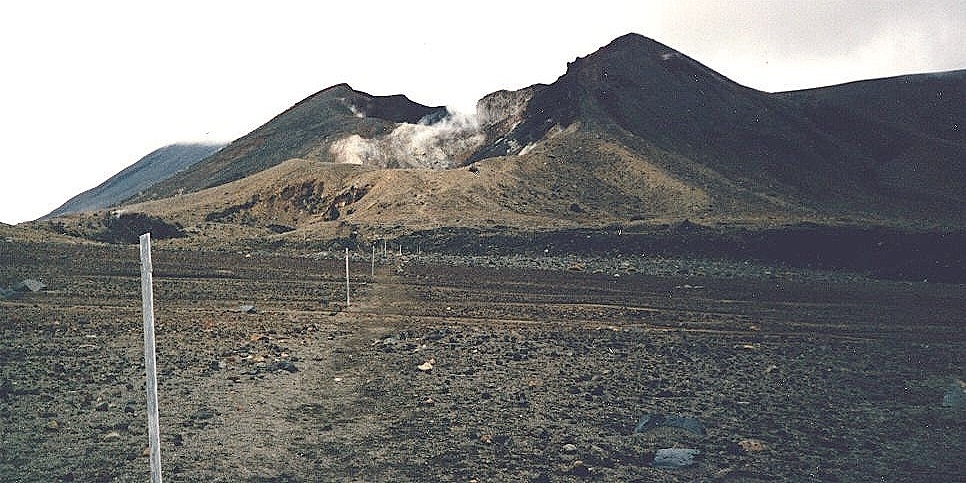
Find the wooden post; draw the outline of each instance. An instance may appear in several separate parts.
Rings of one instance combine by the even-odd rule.
[[[346,284],[346,306],[348,307],[350,304],[350,291],[349,268],[349,251],[347,247],[345,250],[345,262]]]
[[[140,238],[142,305],[144,328],[144,342],[146,375],[148,428],[150,451],[151,483],[161,483],[160,442],[155,343],[152,278],[152,271],[150,233],[144,233]]]

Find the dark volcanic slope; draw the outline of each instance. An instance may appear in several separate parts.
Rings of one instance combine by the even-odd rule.
[[[966,71],[883,79],[800,92],[771,94],[740,86],[672,48],[632,33],[569,65],[566,73],[553,84],[536,86],[520,122],[506,135],[478,150],[477,158],[514,153],[512,146],[525,146],[543,139],[554,127],[579,122],[585,130],[618,137],[623,144],[644,155],[656,148],[684,161],[661,166],[681,178],[706,185],[714,180],[699,173],[714,173],[751,192],[796,203],[824,212],[846,209],[868,212],[910,212],[929,206],[954,216],[966,190],[966,144],[961,126],[966,115]]]
[[[777,95],[802,107],[809,118],[829,134],[854,145],[875,161],[870,173],[875,181],[885,192],[906,198],[937,202],[952,201],[954,211],[966,202],[966,102],[966,70],[942,73],[913,75],[849,83],[837,86],[784,93]]]
[[[193,165],[221,148],[223,144],[213,144],[194,143],[190,144],[175,144],[163,147],[150,153],[96,187],[75,196],[42,218],[49,218],[73,212],[92,211],[116,206],[125,200]]]
[[[156,186],[133,201],[166,197],[181,190],[191,192],[243,178],[293,158],[329,160],[328,145],[349,134],[358,134],[368,137],[388,132],[399,122],[416,123],[425,118],[443,117],[446,113],[445,107],[427,107],[411,101],[404,96],[374,96],[354,90],[347,84],[340,84],[316,93],[293,106],[254,131],[234,141],[216,154],[186,171]]]

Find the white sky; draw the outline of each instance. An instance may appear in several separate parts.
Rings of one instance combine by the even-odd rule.
[[[420,103],[470,110],[477,99],[493,91],[555,81],[575,57],[588,55],[620,35],[634,31],[671,46],[744,85],[768,91],[796,89],[885,76],[966,68],[966,0],[707,0],[633,1],[599,0],[580,2],[505,0],[475,1],[244,1],[166,0],[161,2],[32,0],[2,3],[0,17],[0,222],[15,223],[41,217],[74,195],[97,185],[158,147],[181,141],[228,141],[244,135],[308,95],[341,82],[374,95],[404,94]]]

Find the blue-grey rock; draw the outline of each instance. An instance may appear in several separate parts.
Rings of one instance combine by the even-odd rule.
[[[658,449],[654,459],[653,466],[657,468],[674,469],[687,467],[693,465],[695,456],[699,455],[701,450],[693,449],[671,448]]]

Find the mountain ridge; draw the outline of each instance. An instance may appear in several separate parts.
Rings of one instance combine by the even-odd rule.
[[[175,143],[156,149],[109,178],[97,186],[74,196],[57,208],[45,215],[41,219],[51,218],[74,212],[91,211],[113,207],[187,168],[222,148],[225,144],[215,143]]]

